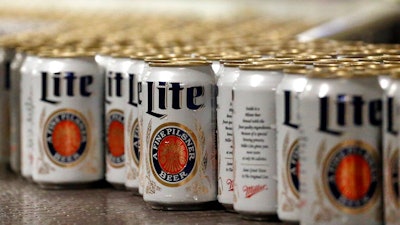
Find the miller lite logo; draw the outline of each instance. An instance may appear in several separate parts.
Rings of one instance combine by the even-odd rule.
[[[140,136],[139,125],[138,120],[136,119],[131,129],[130,134],[131,145],[130,151],[131,155],[134,160],[134,161],[137,166],[139,165],[140,153],[140,144],[139,140]]]
[[[300,144],[299,146],[299,141],[297,138],[292,144],[289,149],[289,151],[287,159],[287,165],[286,167],[288,171],[287,170],[287,175],[289,182],[288,182],[292,191],[298,199],[299,195],[299,190],[300,184],[299,179],[300,169],[299,150]]]
[[[52,104],[57,104],[61,102],[62,97],[66,96],[69,97],[73,97],[79,95],[83,97],[90,97],[92,93],[89,88],[93,81],[93,75],[76,76],[74,72],[58,72],[49,74],[48,72],[41,72],[41,83],[42,87],[41,92],[41,96],[40,100],[47,103]]]
[[[184,109],[197,110],[204,107],[204,93],[205,91],[203,86],[186,87],[182,87],[180,82],[147,82],[147,86],[148,90],[147,97],[148,101],[146,113],[152,116],[159,118],[163,118],[168,115],[162,111],[169,109],[173,109],[178,110]],[[159,104],[155,105],[156,101]]]
[[[324,188],[326,193],[332,204],[340,210],[348,213],[355,214],[363,212],[369,209],[378,199],[380,184],[379,178],[381,175],[379,169],[379,159],[377,150],[368,144],[360,140],[346,140],[335,146],[325,160],[323,172]]]
[[[54,112],[48,119],[45,124],[43,136],[44,140],[45,151],[50,160],[57,165],[64,167],[73,166],[82,160],[87,153],[89,144],[88,142],[89,132],[87,123],[82,114],[74,110],[68,109],[64,109]]]
[[[338,94],[335,100],[328,96],[320,98],[320,106],[319,131],[329,134],[337,136],[343,134],[343,130],[339,129],[342,127],[345,127],[349,125],[359,126],[363,126],[365,124],[369,124],[373,126],[380,126],[382,121],[382,99],[377,99],[368,101],[368,102],[364,100],[362,96],[354,95]],[[363,113],[366,110],[367,114]],[[332,112],[334,116],[330,115]]]
[[[106,139],[107,145],[107,158],[111,166],[118,168],[124,166],[124,160],[125,162],[124,153],[124,115],[122,111],[118,110],[111,110],[107,115]]]
[[[150,148],[150,162],[153,174],[159,183],[169,187],[175,187],[180,186],[190,181],[192,177],[196,174],[197,168],[199,151],[197,139],[194,133],[187,127],[178,123],[167,123],[159,126],[154,132],[152,136],[149,148]]]

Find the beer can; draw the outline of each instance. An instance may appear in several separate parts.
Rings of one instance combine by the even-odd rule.
[[[145,173],[146,179],[143,197],[154,209],[173,210],[181,210],[202,209],[211,202],[216,201],[216,170],[215,123],[216,118],[215,99],[215,81],[214,74],[211,68],[211,63],[204,61],[172,61],[168,63],[151,63],[146,73],[143,88],[144,97],[142,103],[145,108],[143,112],[143,124],[144,146],[143,151],[145,162]]]
[[[10,115],[10,161],[10,166],[13,172],[20,174],[21,168],[20,162],[21,158],[20,139],[20,126],[21,128],[20,119],[20,69],[23,61],[25,57],[25,52],[21,49],[17,49],[12,61],[10,65],[10,99],[9,103]]]
[[[126,104],[127,98],[125,89],[129,79],[128,70],[132,64],[132,59],[131,61],[127,55],[117,53],[113,55],[111,59],[108,62],[106,72],[106,96],[105,100],[106,142],[106,181],[112,184],[116,188],[121,189],[125,189],[125,161],[126,161],[124,136],[125,128],[125,114],[124,109]]]
[[[13,58],[15,54],[15,48],[12,46],[5,46],[0,48],[0,102],[3,106],[7,106],[0,112],[0,143],[2,147],[0,150],[0,166],[2,170],[9,166],[10,160],[10,112],[9,107],[10,89],[11,67],[11,63]]]
[[[145,63],[142,57],[138,57],[130,56],[132,63],[128,69],[128,81],[124,83],[125,87],[124,88],[126,99],[124,109],[124,117],[126,118],[125,125],[125,146],[126,154],[125,161],[126,159],[125,168],[125,186],[126,188],[134,191],[134,193],[138,193],[139,183],[139,174],[140,156],[141,148],[140,141],[142,137],[142,132],[140,129],[139,110],[139,106],[142,102],[141,95],[139,99],[139,94],[141,94],[141,78],[144,68]]]
[[[217,81],[217,86],[218,90],[216,99],[217,101],[217,132],[218,166],[218,193],[217,197],[219,202],[228,210],[233,210],[233,192],[234,188],[233,169],[233,121],[232,116],[233,112],[232,101],[232,87],[239,75],[239,66],[244,64],[244,62],[237,62],[235,63],[224,63],[223,67],[221,67],[220,75]]]
[[[398,175],[399,171],[399,150],[398,135],[399,125],[398,121],[400,118],[400,110],[399,106],[400,102],[400,85],[399,74],[392,75],[391,83],[386,90],[384,94],[383,103],[383,150],[382,154],[383,162],[383,175],[384,183],[383,181],[384,210],[384,216],[385,224],[390,225],[398,224],[400,220],[399,211],[400,207],[399,188],[399,179]]]
[[[33,91],[34,91],[32,83],[33,75],[32,71],[42,60],[36,55],[34,51],[28,51],[20,69],[21,76],[20,81],[20,123],[20,132],[21,160],[21,176],[29,180],[33,179],[32,178],[33,150],[34,141],[38,138],[34,138],[33,127],[33,111],[35,106],[33,103]]]
[[[42,187],[51,189],[62,188],[73,188],[90,185],[102,179],[104,175],[102,136],[103,136],[103,122],[100,110],[103,106],[104,80],[93,56],[81,51],[60,50],[44,51],[39,54],[40,62],[32,69],[32,92],[34,109],[33,114],[33,131],[34,141],[32,175],[33,181],[37,183]]]
[[[233,129],[234,139],[233,143],[234,149],[234,165],[233,169],[234,179],[234,210],[240,214],[245,218],[258,220],[269,219],[275,219],[277,211],[277,178],[276,149],[275,91],[283,76],[282,71],[285,65],[274,65],[266,66],[250,65],[240,66],[240,73],[232,88],[233,104]]]
[[[299,201],[299,187],[300,189],[299,170],[300,166],[299,161],[299,121],[298,117],[299,99],[299,94],[303,91],[307,81],[305,76],[308,70],[301,68],[289,68],[284,70],[284,75],[276,90],[276,113],[277,135],[277,168],[278,190],[278,207],[277,214],[280,219],[286,221],[299,221],[299,211],[298,207]]]
[[[341,224],[364,224],[369,225],[382,224],[381,165],[381,130],[382,98],[383,92],[379,85],[378,77],[365,71],[337,70],[335,71],[313,71],[308,78],[304,92],[300,94],[300,166],[300,190],[301,208],[300,223],[305,225],[316,224],[332,225]]]

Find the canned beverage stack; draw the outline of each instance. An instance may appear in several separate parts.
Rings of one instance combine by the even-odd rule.
[[[381,175],[381,156],[382,90],[379,85],[378,77],[365,71],[360,72],[345,70],[337,71],[314,71],[310,73],[304,92],[300,96],[300,128],[301,134],[300,143],[300,187],[301,209],[300,224],[382,224],[382,195],[381,191],[382,186]]]
[[[146,73],[147,77],[143,83],[143,92],[145,97],[142,103],[145,108],[143,112],[143,133],[144,145],[143,149],[146,179],[143,199],[150,204],[153,209],[178,209],[186,210],[203,208],[206,204],[216,200],[216,158],[215,135],[215,120],[216,115],[214,85],[215,87],[214,74],[208,61],[181,61],[177,60],[164,63],[150,63]]]
[[[233,170],[234,178],[234,201],[233,206],[236,211],[246,218],[256,219],[275,218],[277,210],[277,175],[276,152],[276,131],[275,108],[275,90],[283,76],[282,71],[285,65],[259,66],[261,65],[242,65],[240,69],[239,75],[232,88],[233,115],[234,151],[234,166]]]
[[[41,30],[30,33],[0,37],[0,103],[6,107],[0,114],[0,165],[11,165],[13,171],[45,188],[74,188],[104,179],[116,187],[139,193],[152,208],[167,210],[205,209],[217,200],[229,211],[235,211],[247,219],[277,219],[304,224],[383,224],[396,224],[399,216],[398,157],[398,77],[400,45],[369,44],[357,41],[316,40],[309,42],[299,42],[292,37],[310,25],[294,19],[279,20],[253,16],[236,16],[230,20],[215,21],[169,16],[131,15],[103,16],[53,15],[45,15],[61,24],[58,29]],[[384,176],[381,182],[381,168]]]
[[[283,71],[284,75],[276,90],[276,109],[277,139],[277,143],[276,147],[277,151],[277,168],[278,190],[278,205],[277,214],[280,219],[286,221],[299,221],[300,212],[299,211],[300,184],[299,173],[300,173],[299,150],[300,140],[298,111],[299,107],[299,96],[303,91],[307,81],[305,76],[308,71],[303,67],[296,68],[288,68]]]
[[[101,141],[102,133],[102,118],[98,110],[103,107],[104,78],[94,60],[94,55],[84,52],[62,49],[58,51],[43,51],[38,54],[39,59],[33,67],[31,77],[32,102],[34,106],[32,127],[34,137],[32,175],[33,181],[45,188],[59,188],[85,186],[101,180],[104,176],[103,163],[103,146]]]

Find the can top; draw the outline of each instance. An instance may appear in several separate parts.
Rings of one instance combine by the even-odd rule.
[[[396,79],[400,79],[400,69],[397,69],[393,70],[390,72],[391,76],[391,78]]]
[[[185,67],[200,66],[204,66],[211,65],[212,63],[212,62],[201,60],[185,61],[181,61],[171,60],[168,62],[149,62],[149,66],[152,67]]]
[[[281,71],[288,65],[286,64],[265,65],[260,65],[248,64],[244,64],[246,65],[241,65],[239,66],[240,70],[254,70],[271,71]]]
[[[37,56],[41,57],[42,58],[69,58],[88,57],[92,57],[96,54],[94,52],[86,51],[85,51],[82,49],[65,48],[61,48],[59,49],[41,49],[37,52]]]
[[[298,68],[294,67],[290,68],[289,66],[289,68],[285,68],[283,71],[285,75],[304,75],[308,74],[310,70],[305,68],[304,66],[303,68],[297,67]]]
[[[250,64],[252,64],[246,61],[237,61],[235,62],[229,62],[223,63],[223,66],[226,67],[238,67],[242,65]]]
[[[365,70],[365,67],[361,70],[355,70],[352,68],[348,69],[344,68],[334,68],[336,69],[330,68],[326,68],[320,69],[322,68],[318,68],[311,70],[307,75],[308,78],[322,78],[326,79],[339,78],[350,79],[357,78],[361,78],[376,77],[378,74],[369,70]]]

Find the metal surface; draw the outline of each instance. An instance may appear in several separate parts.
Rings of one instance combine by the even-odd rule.
[[[277,222],[259,222],[244,220],[240,218],[238,214],[226,212],[218,209],[214,209],[203,211],[157,211],[149,208],[140,196],[133,196],[129,191],[118,191],[107,186],[103,186],[99,188],[79,190],[44,190],[35,185],[12,174],[4,172],[0,174],[0,224],[83,224],[87,225],[92,224],[204,224],[233,225],[250,224],[285,225],[285,223]]]

